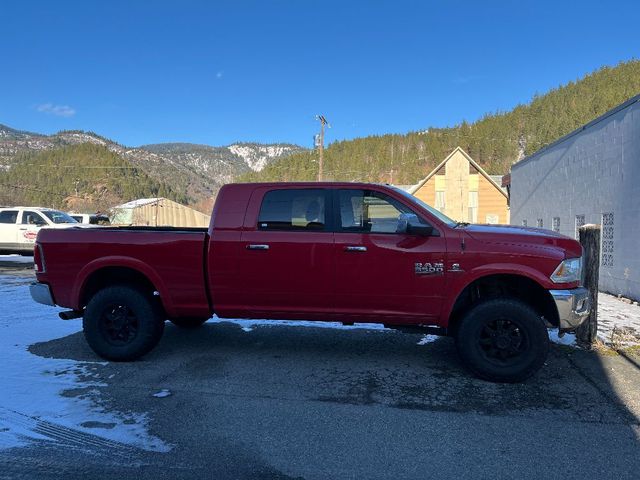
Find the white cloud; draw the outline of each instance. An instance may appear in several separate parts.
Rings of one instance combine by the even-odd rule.
[[[466,84],[477,81],[478,80],[482,80],[486,78],[486,76],[484,75],[469,75],[467,76],[460,76],[456,77],[452,80],[454,84],[461,85]]]
[[[51,103],[45,103],[38,105],[35,107],[38,112],[67,118],[75,115],[77,110],[67,105],[55,105]]]

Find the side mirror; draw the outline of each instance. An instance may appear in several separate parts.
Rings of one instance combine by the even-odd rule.
[[[421,236],[432,236],[434,231],[433,226],[427,224],[421,223],[417,215],[412,213],[401,213],[398,218],[398,224],[396,229],[396,233]]]

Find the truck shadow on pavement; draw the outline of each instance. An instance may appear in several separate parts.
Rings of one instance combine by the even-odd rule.
[[[547,363],[535,377],[521,384],[495,384],[476,379],[460,364],[452,338],[438,338],[420,346],[421,336],[386,330],[354,329],[350,330],[274,325],[258,326],[247,332],[234,323],[210,322],[196,331],[181,330],[168,323],[160,345],[140,361],[128,363],[109,363],[99,368],[107,390],[131,387],[154,389],[167,389],[173,393],[184,392],[191,396],[201,394],[289,399],[356,405],[382,405],[394,408],[430,411],[471,412],[489,415],[541,416],[591,422],[639,424],[639,420],[618,397],[616,386],[612,385],[601,355],[552,344]],[[30,347],[30,352],[40,356],[89,361],[100,360],[86,344],[81,333]]]

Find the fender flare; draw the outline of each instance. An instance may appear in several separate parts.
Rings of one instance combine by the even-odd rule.
[[[160,294],[160,299],[167,314],[172,315],[174,308],[167,289],[160,275],[149,265],[137,259],[125,256],[108,256],[95,259],[84,266],[77,275],[72,289],[71,296],[76,310],[80,310],[81,299],[88,280],[95,272],[105,268],[118,267],[131,269],[146,277]]]
[[[467,272],[450,283],[448,289],[450,293],[446,298],[442,311],[443,319],[443,326],[448,326],[450,317],[456,302],[464,290],[472,283],[482,278],[497,275],[512,275],[526,278],[533,281],[548,291],[550,279],[546,278],[542,273],[533,268],[519,264],[501,263],[493,263],[479,266]]]

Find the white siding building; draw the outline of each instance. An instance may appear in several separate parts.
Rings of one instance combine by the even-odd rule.
[[[577,228],[586,223],[602,224],[600,279],[600,290],[640,300],[640,94],[584,126],[512,166],[511,177],[511,224],[552,229],[568,236],[577,238]]]

